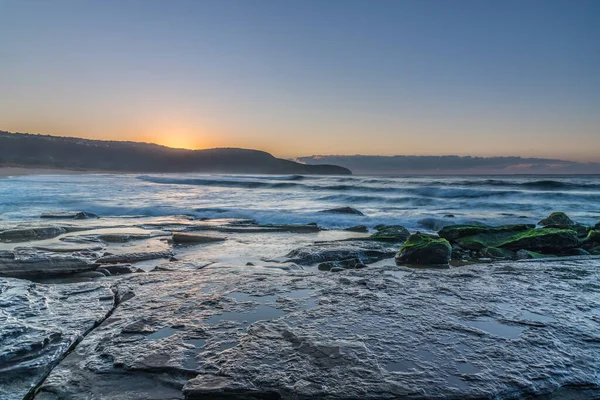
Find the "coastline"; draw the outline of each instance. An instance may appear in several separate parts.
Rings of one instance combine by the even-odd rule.
[[[79,170],[74,170],[54,168],[39,168],[17,167],[0,166],[0,178],[5,178],[18,176],[39,175],[68,175],[83,174],[100,173],[99,171]]]

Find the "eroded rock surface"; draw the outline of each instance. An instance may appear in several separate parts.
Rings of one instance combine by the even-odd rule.
[[[38,384],[71,347],[108,314],[112,310],[114,303],[113,291],[105,284],[91,283],[81,283],[62,285],[44,285],[18,279],[0,278],[0,398],[4,400],[21,400]]]
[[[109,318],[89,334],[50,374],[35,399],[166,399],[225,398],[220,395],[235,394],[235,398],[290,399],[440,399],[523,398],[530,395],[546,395],[558,390],[599,397],[598,372],[600,365],[600,260],[511,263],[505,262],[440,270],[374,267],[332,274],[304,271],[284,272],[254,268],[205,268],[199,271],[184,263],[174,272],[135,275],[117,285],[119,293],[130,293],[129,299],[121,304]]]

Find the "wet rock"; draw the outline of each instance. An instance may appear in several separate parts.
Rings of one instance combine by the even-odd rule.
[[[79,211],[81,212],[52,213],[45,213],[40,216],[40,218],[47,219],[72,219],[76,220],[87,219],[98,219],[99,217],[95,214],[88,212]]]
[[[183,393],[186,400],[202,399],[206,399],[210,398],[224,400],[278,400],[282,398],[278,393],[251,388],[245,386],[240,384],[229,377],[221,376],[210,374],[202,374],[187,382],[183,389]]]
[[[482,257],[487,257],[493,259],[502,259],[507,260],[514,259],[517,255],[515,253],[509,250],[493,247],[488,247],[479,251],[479,255]]]
[[[267,224],[263,225],[253,224],[243,224],[235,225],[237,224],[221,225],[197,225],[189,228],[189,230],[198,231],[212,231],[228,233],[275,233],[280,232],[303,233],[313,233],[321,231],[321,228],[315,223],[310,223],[308,224]]]
[[[351,207],[339,207],[341,208],[337,208],[320,211],[322,213],[323,213],[346,214],[364,216],[364,214],[360,211]]]
[[[566,227],[573,225],[576,223],[568,217],[564,212],[553,212],[546,218],[538,222],[538,225],[543,226]]]
[[[402,264],[427,265],[448,265],[451,255],[452,248],[449,242],[444,239],[435,239],[428,235],[417,233],[410,236],[400,249],[395,258],[397,263]]]
[[[106,284],[86,283],[51,285],[37,284],[20,279],[0,278],[0,398],[4,400],[21,400],[28,394],[33,395],[33,390],[45,377],[67,351],[112,310],[114,302],[113,293]]]
[[[529,259],[544,258],[548,257],[543,254],[535,252],[522,249],[520,250],[519,250],[515,253],[516,259],[522,260],[525,259]]]
[[[536,226],[529,224],[518,224],[514,225],[505,225],[496,227],[485,225],[451,225],[445,227],[438,231],[439,236],[451,242],[457,241],[459,239],[465,237],[482,234],[487,235],[497,235],[501,234],[519,232],[534,228]]]
[[[595,289],[600,275],[600,260],[567,263],[529,262],[526,267],[508,262],[440,270],[418,269],[407,272],[400,268],[369,268],[336,274],[302,271],[291,273],[253,269],[219,268],[134,276],[118,285],[118,289],[136,293],[90,334],[52,371],[36,395],[37,400],[101,398],[105,400],[144,399],[218,398],[222,394],[249,399],[270,395],[286,399],[445,399],[526,398],[532,394],[546,395],[565,387],[581,387],[584,395],[597,386],[598,352],[597,312],[600,302]]]
[[[594,229],[595,230],[600,230],[600,220],[599,222],[595,224]]]
[[[62,227],[39,227],[35,228],[15,229],[0,231],[0,241],[9,242],[18,242],[51,238],[67,233],[67,229]]]
[[[581,243],[577,236],[576,232],[568,229],[545,228],[541,229],[533,229],[518,233],[508,238],[498,246],[506,249],[513,250],[524,249],[534,251],[540,251],[555,254],[580,246]]]
[[[356,258],[352,258],[348,259],[335,261],[330,261],[318,264],[318,269],[322,271],[331,271],[336,268],[351,269],[357,269],[366,268],[366,266],[360,259]]]
[[[514,251],[521,249],[551,253],[556,254],[574,247],[579,247],[581,243],[575,231],[568,229],[544,228],[512,231],[510,230],[495,230],[487,231],[467,236],[461,236],[454,241],[463,248],[471,250],[479,250],[489,247],[494,247],[506,249]]]
[[[15,259],[15,255],[14,252],[7,250],[0,250],[0,260],[13,260]]]
[[[183,244],[201,244],[219,242],[225,241],[225,238],[190,233],[182,232],[173,232],[172,238],[174,243]]]
[[[600,230],[591,230],[588,234],[585,240],[586,243],[600,243]]]
[[[67,275],[94,270],[96,266],[84,259],[73,257],[61,257],[31,256],[33,257],[14,259],[0,259],[0,276],[30,279],[33,278],[40,278]]]
[[[369,264],[386,258],[390,258],[394,256],[396,252],[396,248],[387,246],[385,243],[381,243],[366,241],[343,241],[339,242],[326,242],[300,248],[292,251],[286,255],[288,261],[303,265],[310,265],[323,262],[353,259],[358,259],[365,264]]]
[[[376,228],[377,232],[371,235],[370,238],[372,240],[388,242],[402,242],[407,240],[411,233],[404,227],[399,225],[381,225]]]
[[[96,260],[96,263],[103,264],[115,264],[132,263],[149,260],[165,258],[168,259],[174,255],[168,251],[157,251],[155,252],[134,253],[122,254],[109,254],[102,257]]]
[[[368,227],[364,225],[359,225],[351,227],[350,227],[343,229],[346,231],[364,233],[368,233]]]
[[[85,252],[93,252],[102,250],[105,248],[102,246],[78,245],[74,245],[59,243],[51,245],[43,246],[34,246],[35,249],[48,252],[64,253]]]
[[[582,248],[575,248],[565,251],[564,255],[570,256],[568,255],[577,256],[585,256],[590,255],[590,253]]]
[[[102,264],[102,269],[103,269],[107,270],[110,274],[111,275],[118,275],[135,273],[140,272],[144,272],[144,271],[138,268],[134,267],[130,264],[124,264],[108,265]]]
[[[455,218],[455,215],[453,214],[447,214],[443,216],[445,217],[443,218]]]

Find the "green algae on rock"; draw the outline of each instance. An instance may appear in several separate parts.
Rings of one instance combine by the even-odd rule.
[[[378,225],[376,228],[377,232],[371,235],[370,238],[372,240],[390,242],[401,242],[405,241],[410,237],[410,233],[405,227],[398,225]]]
[[[488,234],[509,233],[523,231],[534,228],[535,226],[531,224],[517,224],[515,225],[490,226],[486,225],[452,225],[444,227],[438,232],[439,236],[451,242],[463,237],[476,235],[479,234]]]
[[[398,264],[431,265],[448,265],[451,255],[452,248],[450,244],[447,240],[442,238],[438,239],[432,237],[432,236],[420,233],[417,233],[410,236],[401,248],[395,259]]]
[[[518,233],[509,238],[498,246],[504,248],[511,250],[517,250],[521,249],[553,253],[579,247],[581,243],[575,231],[567,229],[549,228],[533,229]]]

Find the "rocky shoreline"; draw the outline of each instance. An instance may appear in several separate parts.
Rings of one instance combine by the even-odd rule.
[[[353,226],[332,232],[314,224],[262,225],[250,220],[200,220],[185,216],[132,220],[101,218],[89,213],[76,212],[0,227],[0,399],[185,399],[208,398],[260,399],[427,399],[463,399],[543,397],[550,399],[599,397],[600,307],[600,222],[594,226],[579,225],[563,213],[553,213],[536,225],[449,225],[436,232],[411,232],[399,225]],[[355,214],[359,211],[347,207],[324,211]]]

